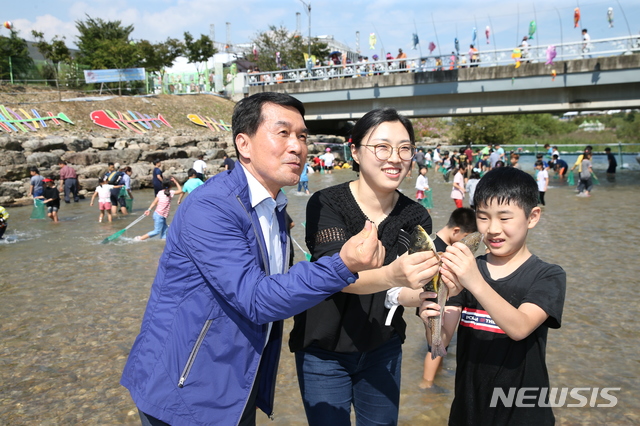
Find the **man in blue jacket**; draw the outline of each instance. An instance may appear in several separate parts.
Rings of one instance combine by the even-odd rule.
[[[254,425],[257,407],[271,417],[277,368],[282,340],[282,320],[308,309],[356,280],[358,271],[380,267],[384,258],[384,249],[378,239],[375,227],[368,223],[360,234],[350,239],[338,254],[320,259],[316,263],[299,262],[288,270],[288,234],[285,224],[286,197],[280,187],[296,184],[307,156],[307,130],[304,120],[304,107],[298,100],[286,94],[260,93],[239,101],[233,113],[233,130],[238,162],[236,167],[212,177],[181,204],[170,227],[139,334],[131,350],[121,381],[130,392],[139,410],[143,425]]]

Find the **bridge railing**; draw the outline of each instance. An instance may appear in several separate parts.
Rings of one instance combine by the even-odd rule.
[[[478,52],[479,62],[472,63],[468,53],[441,55],[432,55],[414,58],[396,59],[321,66],[309,68],[283,70],[246,74],[245,81],[245,86],[268,85],[291,83],[298,83],[311,80],[328,80],[336,78],[358,78],[376,75],[388,75],[394,73],[421,72],[429,72],[477,66],[486,67],[515,64],[516,59],[512,57],[515,47],[505,49],[487,49]],[[593,40],[586,44],[582,41],[565,43],[554,45],[556,54],[555,61],[632,54],[640,54],[640,35]],[[549,45],[531,45],[524,49],[520,48],[523,55],[520,61],[525,62],[538,63],[547,61],[547,49]]]

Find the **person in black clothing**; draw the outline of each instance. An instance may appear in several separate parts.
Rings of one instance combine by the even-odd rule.
[[[437,271],[438,263],[432,252],[420,252],[409,255],[402,252],[407,248],[400,243],[407,240],[417,224],[431,234],[432,222],[426,209],[396,190],[410,169],[415,150],[413,129],[409,120],[391,108],[370,111],[357,122],[353,130],[351,153],[354,159],[353,170],[360,173],[359,179],[320,190],[311,197],[307,207],[306,242],[313,260],[339,252],[344,243],[369,220],[377,225],[379,238],[385,248],[384,266],[379,269],[360,272],[357,281],[314,307],[294,317],[294,326],[290,336],[290,348],[295,354],[298,380],[309,425],[341,425],[350,423],[350,411],[353,404],[358,423],[365,417],[377,424],[397,424],[400,390],[400,371],[406,324],[402,318],[402,305],[418,307],[424,298],[433,297],[434,293],[421,292],[413,301],[403,299],[407,287],[418,289],[428,282]],[[384,325],[387,318],[391,326]]]
[[[226,153],[223,158],[223,165],[225,169],[225,170],[230,171],[234,169],[235,163]]]
[[[606,146],[605,151],[608,161],[608,167],[606,171],[607,180],[610,181],[615,181],[615,176],[617,165],[617,161],[615,157],[611,152],[611,148],[607,147]]]
[[[449,425],[553,425],[555,421],[549,394],[549,376],[545,360],[545,354],[549,329],[560,328],[566,289],[566,274],[560,266],[545,262],[529,251],[526,242],[528,231],[536,226],[542,213],[538,203],[538,186],[535,179],[527,173],[511,167],[502,167],[491,170],[479,181],[474,196],[478,231],[484,235],[483,241],[488,249],[487,253],[477,258],[464,244],[453,243],[442,256],[441,278],[445,284],[455,283],[462,291],[448,300],[443,319],[442,337],[444,343],[448,344],[457,325],[455,393],[450,412]],[[514,393],[521,395],[526,390],[527,403],[510,403],[500,396]]]
[[[58,223],[58,211],[60,207],[60,194],[58,190],[55,186],[55,183],[52,179],[46,178],[43,181],[45,184],[43,195],[39,198],[43,199],[45,205],[47,210],[47,216],[54,222]]]
[[[152,179],[152,183],[154,188],[154,196],[158,196],[157,195],[159,191],[163,190],[163,184],[164,180],[160,166],[161,162],[158,158],[153,162],[154,166]]]

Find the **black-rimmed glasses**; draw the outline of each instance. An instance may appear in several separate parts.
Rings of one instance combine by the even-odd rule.
[[[414,156],[416,151],[416,147],[410,144],[406,144],[398,146],[397,148],[385,143],[370,145],[361,145],[369,148],[373,148],[372,150],[377,159],[383,161],[387,160],[393,155],[393,151],[397,150],[399,158],[404,161],[410,161]]]

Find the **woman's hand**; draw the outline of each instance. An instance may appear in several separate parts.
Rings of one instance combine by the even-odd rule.
[[[396,286],[402,286],[414,289],[419,289],[428,283],[437,272],[439,267],[439,262],[432,251],[426,251],[410,254],[405,254],[399,257],[389,265],[389,273],[388,278]]]

